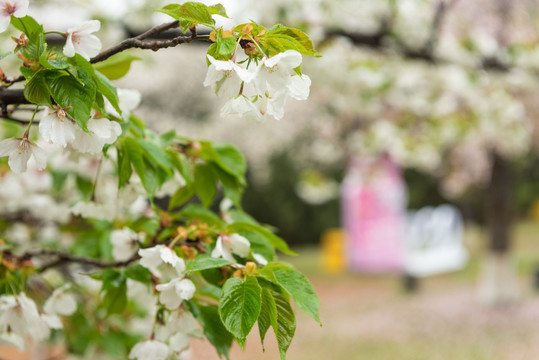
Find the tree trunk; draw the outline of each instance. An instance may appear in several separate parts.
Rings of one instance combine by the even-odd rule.
[[[485,194],[486,216],[489,241],[483,272],[483,277],[481,285],[481,297],[487,302],[494,305],[507,303],[513,301],[517,296],[517,283],[510,257],[511,241],[511,234],[513,223],[513,215],[511,198],[512,192],[512,172],[510,163],[498,154],[492,153],[492,163],[491,178]]]

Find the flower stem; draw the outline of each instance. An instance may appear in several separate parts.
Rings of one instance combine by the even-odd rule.
[[[25,132],[25,137],[28,137],[29,132],[34,120],[36,114],[38,110],[39,106],[36,106],[36,107],[31,118],[31,119]]]

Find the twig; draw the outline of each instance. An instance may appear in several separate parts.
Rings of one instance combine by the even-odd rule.
[[[58,266],[64,263],[76,263],[101,268],[122,267],[126,266],[139,259],[140,257],[137,252],[130,258],[124,261],[108,262],[97,259],[74,256],[68,253],[55,250],[44,249],[36,252],[27,252],[17,257],[19,261],[29,260],[35,257],[57,257],[57,259],[42,266],[38,271],[42,272],[52,267]]]
[[[178,20],[173,22],[164,24],[155,27],[135,37],[127,39],[117,45],[102,52],[90,60],[91,63],[95,63],[103,61],[112,56],[125,50],[132,48],[149,49],[155,51],[165,48],[176,46],[183,43],[189,43],[193,41],[209,41],[209,35],[197,35],[196,31],[192,31],[191,35],[180,35],[171,39],[163,40],[145,40],[152,36],[167,30],[179,26]]]

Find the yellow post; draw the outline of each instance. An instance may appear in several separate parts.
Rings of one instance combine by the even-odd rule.
[[[346,269],[345,244],[345,238],[344,231],[340,229],[328,229],[322,234],[321,241],[321,258],[322,268],[326,273],[337,274],[342,273]]]

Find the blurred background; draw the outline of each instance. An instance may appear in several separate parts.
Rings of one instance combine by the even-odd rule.
[[[299,311],[297,335],[289,350],[289,359],[539,359],[539,297],[539,166],[537,127],[539,84],[538,0],[302,0],[248,1],[222,1],[234,22],[223,19],[223,28],[252,19],[263,25],[278,23],[301,28],[312,37],[323,58],[304,58],[302,70],[313,79],[308,101],[289,100],[283,120],[256,123],[233,117],[221,119],[218,112],[224,101],[202,85],[206,73],[205,44],[184,45],[150,54],[140,52],[128,75],[116,83],[120,87],[140,90],[143,99],[137,114],[159,132],[175,127],[177,134],[233,144],[241,149],[249,161],[249,186],[244,197],[243,208],[261,222],[269,224],[301,255],[295,258],[281,257],[306,273],[322,299],[322,328]],[[99,18],[103,24],[100,38],[106,47],[169,19],[164,15],[150,12],[168,2],[153,0],[34,1],[31,13],[47,27],[61,30],[86,19]],[[277,347],[269,340],[263,353],[254,331],[244,353],[237,346],[232,353],[232,359],[278,359]],[[216,352],[203,342],[193,342],[192,359],[217,359]]]

